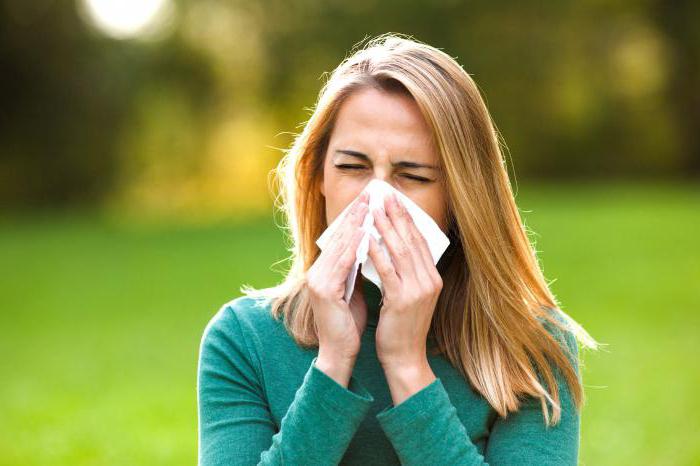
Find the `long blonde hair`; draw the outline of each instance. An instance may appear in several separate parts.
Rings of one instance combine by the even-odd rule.
[[[444,171],[443,181],[449,204],[451,245],[441,259],[443,288],[434,313],[431,330],[438,349],[463,375],[502,417],[520,408],[519,395],[531,395],[541,400],[545,423],[551,424],[546,401],[553,407],[552,425],[559,421],[561,413],[559,392],[550,361],[559,368],[569,386],[576,408],[580,409],[584,401],[583,387],[572,358],[578,356],[550,333],[545,324],[549,322],[591,349],[599,345],[581,326],[561,310],[542,273],[515,203],[499,142],[499,136],[475,82],[453,58],[440,50],[404,35],[391,33],[377,36],[344,60],[332,73],[321,89],[314,111],[275,170],[280,196],[276,205],[284,213],[291,244],[291,264],[283,281],[277,286],[260,290],[244,285],[240,290],[249,296],[269,298],[275,319],[282,318],[291,336],[302,348],[317,347],[318,339],[305,284],[305,273],[321,253],[315,242],[327,226],[324,199],[319,189],[327,146],[339,108],[351,93],[369,86],[389,92],[403,92],[413,97],[432,131]],[[549,391],[542,384],[539,375],[543,377]]]

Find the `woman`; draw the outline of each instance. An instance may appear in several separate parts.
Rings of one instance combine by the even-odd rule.
[[[581,408],[584,398],[579,372],[577,340],[594,349],[597,343],[561,309],[546,283],[516,207],[493,124],[475,83],[456,61],[438,49],[401,35],[387,34],[374,39],[340,64],[322,89],[314,112],[277,168],[292,241],[292,266],[281,285],[259,291],[245,286],[243,295],[222,306],[206,327],[201,342],[198,372],[199,457],[200,465],[229,464],[378,464],[441,465],[470,464],[577,464]],[[436,221],[452,243],[435,265],[424,240],[402,206],[387,197],[383,211],[369,212],[363,189],[371,179],[382,179],[410,198]],[[385,294],[359,273],[349,304],[342,297],[361,236],[360,223],[370,213],[391,254],[387,258],[373,241],[368,252],[380,275]],[[351,201],[354,209],[337,230],[331,246],[320,251],[314,241]]]

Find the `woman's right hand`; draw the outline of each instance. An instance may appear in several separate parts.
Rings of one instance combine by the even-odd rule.
[[[338,376],[345,381],[349,378],[348,369],[351,371],[360,348],[361,338],[366,322],[366,305],[362,295],[358,296],[357,285],[349,303],[344,300],[346,282],[356,259],[356,252],[364,231],[360,228],[368,210],[368,192],[363,192],[356,200],[333,234],[328,247],[324,249],[305,275],[319,340],[318,366],[328,373],[332,367],[339,371]]]

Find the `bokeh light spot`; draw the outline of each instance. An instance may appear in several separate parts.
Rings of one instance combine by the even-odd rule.
[[[99,30],[109,36],[120,39],[125,39],[152,35],[160,30],[168,17],[172,12],[173,6],[170,0],[82,0],[87,19]]]

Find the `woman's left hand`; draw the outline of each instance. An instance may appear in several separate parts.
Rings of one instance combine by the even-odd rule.
[[[386,373],[425,371],[428,366],[426,352],[427,338],[436,304],[443,285],[442,279],[433,261],[427,242],[415,225],[412,218],[400,200],[393,193],[384,199],[384,204],[388,217],[379,209],[373,209],[375,225],[385,242],[392,258],[387,257],[370,234],[369,254],[380,276],[384,289],[384,299],[375,335],[377,356]]]

